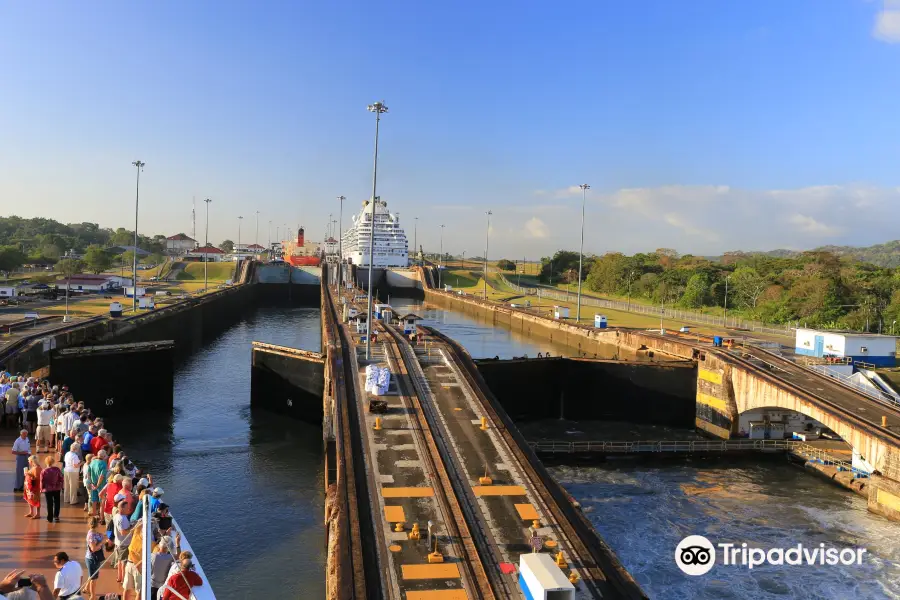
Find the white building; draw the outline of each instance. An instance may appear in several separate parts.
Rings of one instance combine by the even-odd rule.
[[[177,234],[166,238],[166,252],[171,255],[182,255],[188,253],[197,247],[197,241],[183,233],[179,233]]]
[[[874,364],[878,366],[896,366],[897,342],[896,336],[850,332],[837,332],[821,331],[810,329],[798,328],[796,332],[795,353],[806,356],[848,358],[855,362],[864,362]]]
[[[184,257],[188,260],[203,262],[205,260],[208,262],[218,262],[224,260],[226,255],[225,252],[220,249],[213,246],[203,246],[195,249],[187,253]]]
[[[17,288],[14,286],[4,286],[0,288],[0,298],[8,298],[17,296]]]
[[[67,282],[69,291],[96,292],[107,291],[120,288],[126,285],[132,285],[132,279],[111,275],[78,274],[68,279],[62,279],[54,282],[56,289],[63,291],[67,288]]]

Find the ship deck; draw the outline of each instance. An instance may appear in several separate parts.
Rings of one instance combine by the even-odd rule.
[[[84,564],[88,516],[83,510],[83,504],[74,505],[62,504],[59,523],[49,523],[46,519],[46,505],[42,496],[41,519],[26,519],[27,505],[21,492],[13,492],[15,477],[15,456],[10,452],[17,433],[12,430],[4,430],[0,435],[0,518],[0,577],[15,569],[26,569],[23,578],[38,572],[45,576],[51,588],[56,570],[52,562],[53,554],[64,551],[81,565],[87,581],[87,570]],[[105,565],[101,570],[95,589],[96,596],[114,592],[121,592],[121,585],[116,582],[115,569]],[[47,454],[38,455],[42,460]]]

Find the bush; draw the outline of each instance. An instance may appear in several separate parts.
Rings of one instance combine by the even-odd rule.
[[[498,261],[497,266],[500,269],[506,271],[515,271],[516,265],[514,262],[507,259],[502,259]]]

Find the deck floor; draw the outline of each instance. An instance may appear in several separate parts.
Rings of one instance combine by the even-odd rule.
[[[71,506],[63,503],[59,523],[48,523],[46,519],[46,505],[42,496],[41,519],[26,519],[27,505],[21,492],[13,492],[15,477],[15,457],[11,452],[16,433],[6,428],[0,432],[0,578],[15,569],[26,569],[24,576],[34,573],[44,574],[51,586],[56,570],[51,562],[55,552],[64,551],[81,565],[86,579],[87,571],[84,563],[88,516],[83,510],[83,504]],[[95,591],[96,595],[121,591],[121,586],[116,582],[115,569],[105,565],[101,570]],[[42,461],[46,454],[38,454]],[[32,451],[36,449],[32,439]]]

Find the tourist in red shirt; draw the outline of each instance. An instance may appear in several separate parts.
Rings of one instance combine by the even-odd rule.
[[[202,586],[203,582],[200,576],[194,572],[194,565],[190,559],[185,559],[180,562],[181,570],[172,574],[166,582],[166,587],[161,600],[177,600],[179,597],[184,598],[188,598],[191,594],[190,590],[194,587]],[[173,589],[178,595],[173,593]]]
[[[105,497],[103,508],[104,516],[109,515],[111,516],[115,504],[114,500],[116,495],[119,493],[122,488],[121,482],[122,480],[122,475],[112,475],[104,491]]]
[[[105,448],[108,444],[106,437],[107,433],[105,429],[101,429],[98,433],[90,442],[90,452],[96,456],[98,455],[100,450]]]

